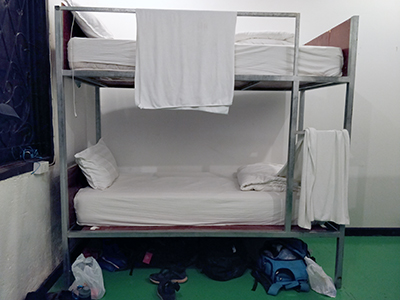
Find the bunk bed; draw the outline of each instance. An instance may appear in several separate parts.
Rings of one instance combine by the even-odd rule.
[[[81,171],[77,165],[69,166],[67,159],[66,147],[67,143],[65,113],[64,78],[73,78],[81,82],[95,86],[96,114],[96,139],[101,140],[100,115],[100,87],[135,87],[135,72],[134,65],[122,70],[99,69],[95,70],[84,67],[80,68],[72,62],[68,62],[68,44],[71,36],[86,37],[80,28],[75,26],[72,31],[72,11],[79,12],[93,11],[98,12],[135,13],[135,9],[109,8],[100,8],[55,6],[56,41],[56,71],[58,110],[60,168],[60,183],[62,218],[62,235],[64,266],[67,282],[71,281],[70,258],[70,239],[115,237],[122,238],[145,237],[309,237],[331,237],[337,239],[335,273],[334,280],[337,288],[341,288],[343,261],[345,225],[328,222],[314,225],[310,231],[293,224],[293,211],[297,210],[294,173],[295,165],[295,151],[297,138],[304,130],[303,121],[305,97],[305,91],[335,85],[346,85],[345,107],[343,128],[351,134],[351,124],[354,93],[356,53],[357,49],[358,15],[353,17],[306,44],[321,47],[340,47],[343,63],[335,74],[323,75],[302,74],[299,70],[300,58],[299,34],[300,14],[293,13],[238,12],[236,16],[292,18],[295,20],[294,46],[292,46],[291,74],[243,74],[235,74],[234,90],[263,91],[290,91],[291,101],[287,163],[286,168],[285,190],[277,202],[282,209],[279,220],[264,222],[257,219],[253,222],[239,221],[216,221],[194,224],[168,222],[153,224],[147,222],[107,224],[98,220],[78,221],[74,206],[74,198],[78,192],[91,189]],[[217,181],[226,177],[213,173],[219,186],[234,185],[231,181]],[[219,194],[219,197],[236,198],[228,192]],[[267,197],[265,192],[256,197]],[[197,198],[192,196],[194,203]],[[160,197],[158,194],[150,197]]]

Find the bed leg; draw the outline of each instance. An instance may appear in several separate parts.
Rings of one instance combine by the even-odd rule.
[[[70,288],[69,287],[72,283],[71,261],[70,258],[69,247],[67,246],[66,248],[64,245],[63,254],[63,272],[64,280],[63,284],[66,289]],[[68,241],[65,242],[68,243]]]
[[[344,246],[345,232],[345,228],[344,224],[339,226],[340,235],[337,239],[336,250],[336,256],[335,273],[335,277],[334,282],[337,289],[340,289],[342,285],[343,264],[344,254]]]

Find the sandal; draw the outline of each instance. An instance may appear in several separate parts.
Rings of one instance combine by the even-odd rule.
[[[154,273],[149,276],[150,281],[156,284],[158,284],[161,282],[170,281],[173,283],[183,283],[187,281],[188,279],[184,268],[179,268],[175,266],[176,267],[167,268],[163,269],[158,273]]]

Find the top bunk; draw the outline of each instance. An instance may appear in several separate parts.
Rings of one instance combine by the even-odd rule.
[[[300,90],[312,89],[326,86],[349,83],[354,80],[358,27],[358,16],[354,16],[302,46],[299,45],[299,34],[300,14],[295,13],[237,12],[237,17],[280,18],[293,18],[295,22],[295,32],[291,35],[264,32],[248,34],[236,34],[234,49],[235,53],[234,90],[292,90],[294,82],[298,82]],[[136,52],[136,40],[127,40],[113,39],[106,35],[94,35],[90,32],[91,22],[99,22],[95,18],[85,19],[87,26],[78,27],[78,23],[82,24],[82,13],[92,12],[137,13],[135,9],[89,7],[56,6],[56,51],[59,76],[73,78],[82,82],[101,87],[122,87],[135,88]],[[95,26],[102,26],[98,23]]]

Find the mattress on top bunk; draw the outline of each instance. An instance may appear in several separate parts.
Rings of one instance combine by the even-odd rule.
[[[134,70],[136,58],[136,42],[132,40],[104,39],[100,38],[72,38],[68,44],[68,55],[69,65],[71,69],[100,70]],[[292,75],[293,63],[293,53],[294,49],[293,45],[287,44],[274,44],[267,40],[264,41],[260,39],[255,43],[250,39],[235,43],[235,74],[240,75]],[[342,50],[337,47],[305,46],[301,46],[299,50],[299,75],[306,76],[341,76],[343,61]]]
[[[112,186],[102,191],[87,187],[80,190],[75,197],[74,203],[78,224],[88,226],[168,226],[175,225],[198,226],[223,225],[280,225],[284,224],[285,208],[285,192],[270,192],[240,191],[235,172],[226,171],[220,172],[195,172],[191,171],[177,172],[164,172],[160,171],[151,173],[121,171],[119,176]],[[297,217],[297,199],[293,215]]]

